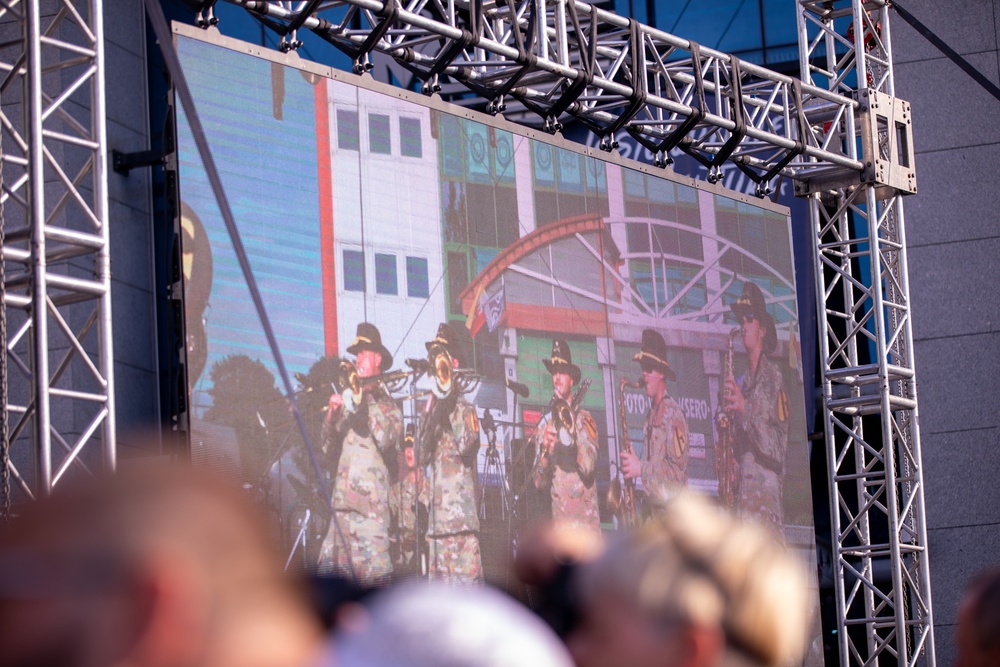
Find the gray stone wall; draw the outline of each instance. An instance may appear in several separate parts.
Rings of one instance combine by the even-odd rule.
[[[956,608],[965,584],[977,571],[1000,562],[1000,384],[1000,289],[994,272],[1000,252],[999,200],[1000,178],[995,161],[1000,155],[1000,103],[894,13],[891,22],[895,68],[896,94],[912,103],[919,194],[905,201],[905,209],[927,515],[929,552],[938,665],[953,665]],[[904,0],[905,7],[995,84],[1000,78],[998,35],[1000,31],[1000,0]]]
[[[118,457],[123,460],[138,454],[158,453],[158,443],[151,441],[148,435],[159,421],[153,262],[168,259],[153,257],[150,168],[138,168],[126,176],[110,171],[108,178],[112,283],[112,302],[118,443]],[[125,153],[149,149],[149,125],[146,53],[146,21],[142,2],[135,0],[107,0],[104,7],[107,138],[108,147]]]

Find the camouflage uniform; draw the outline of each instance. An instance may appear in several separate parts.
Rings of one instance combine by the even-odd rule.
[[[346,545],[342,542],[333,521],[321,548],[320,569],[334,569],[342,573],[350,573],[352,566],[359,583],[368,584],[384,581],[392,574],[388,531],[390,523],[390,481],[385,460],[394,460],[403,430],[402,413],[393,400],[383,393],[373,397],[369,391],[363,400],[367,401],[369,434],[363,436],[350,427],[343,438],[334,484],[333,501],[334,517],[338,520]],[[330,431],[346,425],[345,420],[356,418],[342,410],[337,424],[324,426],[324,443],[328,439]]]
[[[789,403],[781,372],[766,355],[762,355],[753,378],[744,377],[741,387],[746,407],[744,414],[736,414],[733,423],[733,443],[740,470],[739,495],[735,505],[740,516],[755,517],[773,528],[780,534],[783,529],[783,511],[782,502],[783,470],[788,432]]]
[[[650,410],[646,418],[644,444],[641,460],[641,477],[644,490],[648,493],[655,493],[663,490],[674,491],[687,484],[689,447],[689,430],[686,418],[679,405],[670,396],[664,396],[662,400]]]
[[[475,408],[459,396],[447,417],[447,425],[431,426],[434,430],[420,451],[421,465],[432,465],[432,500],[429,511],[430,576],[465,581],[479,580],[483,576],[478,533],[480,526],[476,509],[475,492],[477,457],[480,446],[480,428]]]
[[[576,446],[565,447],[557,441],[550,456],[545,453],[543,443],[545,430],[551,427],[551,417],[537,428],[532,436],[532,441],[539,453],[532,471],[532,482],[539,491],[551,490],[553,521],[562,524],[571,525],[600,533],[600,520],[597,496],[595,471],[597,459],[597,436],[596,425],[589,411],[579,410],[575,417]]]
[[[418,551],[418,541],[422,536],[418,535],[417,518],[417,503],[427,505],[427,481],[421,469],[417,468],[409,474],[404,475],[393,487],[390,510],[395,515],[397,530],[398,554],[395,565],[398,572],[407,568],[414,569],[414,560]]]

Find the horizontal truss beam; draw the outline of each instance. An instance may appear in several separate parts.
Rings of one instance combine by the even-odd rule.
[[[352,57],[358,74],[369,68],[372,51],[388,54],[423,80],[426,94],[440,90],[439,77],[448,76],[489,101],[493,113],[504,111],[506,98],[514,98],[543,120],[548,131],[558,131],[563,115],[575,117],[602,138],[601,148],[613,150],[616,136],[629,134],[655,154],[658,165],[670,164],[670,153],[685,152],[710,169],[713,178],[724,164],[734,165],[763,187],[780,173],[800,181],[860,182],[863,165],[856,143],[858,103],[853,96],[815,86],[575,0],[451,0],[447,2],[380,0],[340,0],[294,3],[259,0],[226,0],[242,7],[283,37],[282,48],[297,47],[296,29],[310,30]]]

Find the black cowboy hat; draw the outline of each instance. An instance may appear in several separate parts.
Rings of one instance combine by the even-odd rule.
[[[551,358],[542,360],[545,367],[550,374],[563,373],[568,374],[572,379],[574,384],[578,384],[581,378],[581,369],[572,362],[572,355],[568,343],[564,340],[557,339],[553,341]]]
[[[646,329],[642,333],[640,351],[633,356],[634,361],[639,362],[643,370],[651,369],[661,373],[666,380],[676,381],[676,374],[671,368],[666,360],[667,346],[663,338],[656,330]]]
[[[471,337],[463,326],[454,327],[447,323],[440,323],[435,338],[424,344],[429,352],[434,345],[441,345],[454,357],[464,364],[470,361],[467,355],[471,354]]]
[[[762,291],[758,285],[750,281],[744,281],[742,291],[742,296],[729,306],[737,321],[741,323],[744,318],[755,318],[765,326],[765,332],[764,346],[767,353],[773,352],[777,345],[776,325],[772,316],[768,311]]]
[[[358,324],[356,336],[353,342],[346,349],[347,353],[355,355],[364,350],[371,350],[377,352],[381,355],[381,359],[380,370],[385,371],[391,368],[393,360],[392,354],[388,350],[382,343],[380,333],[373,323],[363,322]]]

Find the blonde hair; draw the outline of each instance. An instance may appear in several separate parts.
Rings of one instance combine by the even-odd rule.
[[[729,653],[735,652],[757,664],[781,667],[801,660],[808,621],[808,587],[803,566],[787,552],[784,546],[761,527],[736,520],[696,494],[686,491],[669,500],[653,500],[656,508],[650,521],[609,545],[603,556],[582,573],[581,584],[584,603],[600,604],[600,595],[613,592],[636,604],[653,622],[680,622],[719,627],[725,634]]]

